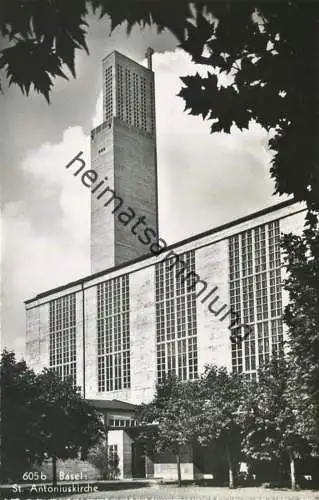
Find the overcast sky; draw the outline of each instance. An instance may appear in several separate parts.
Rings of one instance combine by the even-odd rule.
[[[198,70],[187,54],[177,48],[177,40],[168,31],[158,35],[155,29],[134,29],[130,36],[126,37],[126,26],[121,26],[110,35],[110,21],[91,18],[88,36],[89,56],[79,51],[76,60],[77,78],[66,81],[62,79],[56,81],[50,106],[40,95],[23,96],[18,88],[5,89],[5,95],[0,97],[0,128],[2,191],[2,346],[14,349],[19,357],[24,354],[25,318],[24,301],[40,292],[86,275],[90,273],[89,252],[90,208],[89,191],[63,167],[80,151],[84,151],[84,158],[89,161],[89,131],[102,122],[101,79],[101,62],[103,57],[115,49],[138,61],[142,61],[147,47],[154,47],[153,66],[155,73],[157,127],[160,235],[169,244],[283,200],[273,196],[274,185],[269,175],[270,155],[267,146],[267,133],[260,127],[254,124],[245,133],[233,128],[232,134],[209,134],[209,123],[183,113],[184,102],[176,96],[182,84],[178,77],[194,73]]]

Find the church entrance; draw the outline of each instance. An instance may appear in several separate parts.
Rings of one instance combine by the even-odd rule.
[[[146,476],[145,459],[144,449],[144,445],[140,443],[133,442],[131,446],[132,446],[132,477],[135,478],[145,478]]]

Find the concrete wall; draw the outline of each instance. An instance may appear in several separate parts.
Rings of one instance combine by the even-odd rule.
[[[124,201],[122,209],[116,212],[115,221],[115,265],[120,264],[150,253],[150,243],[144,244],[139,241],[138,236],[147,242],[144,232],[144,227],[150,227],[157,235],[158,231],[158,218],[156,156],[156,149],[154,137],[125,123],[114,119],[114,148],[115,163],[114,167],[115,191]],[[141,216],[145,216],[145,224],[136,229],[137,234],[133,234],[131,229]],[[133,218],[126,225],[121,220],[127,221],[129,217],[121,216],[120,212],[129,214]],[[156,242],[156,236],[151,240]],[[133,212],[126,207],[133,208]]]
[[[114,235],[114,216],[112,212],[114,205],[110,203],[106,208],[104,205],[111,197],[111,193],[106,193],[102,196],[103,190],[108,186],[114,189],[114,130],[105,123],[104,128],[100,127],[100,130],[93,131],[91,137],[91,166],[87,165],[87,170],[91,169],[98,173],[98,178],[92,186],[92,190],[101,182],[104,180],[104,184],[91,195],[91,273],[113,267],[115,262]],[[104,147],[105,151],[98,152]],[[97,199],[100,194],[101,198]]]
[[[122,430],[110,430],[108,433],[108,446],[113,445],[117,445],[117,451],[119,459],[118,467],[119,469],[119,474],[118,478],[121,479],[125,478],[124,473],[124,436],[125,432]],[[126,461],[125,464],[126,466]]]
[[[91,169],[97,173],[98,177],[92,185],[92,191],[96,186],[96,190],[91,196],[91,269],[93,273],[110,268],[133,259],[150,253],[150,243],[144,244],[139,241],[138,234],[147,242],[143,229],[149,226],[157,235],[158,229],[156,145],[154,137],[115,118],[111,127],[99,128],[92,132],[91,148]],[[140,216],[145,216],[145,225],[141,224],[137,234],[133,234],[131,229],[137,222]],[[119,198],[112,202],[113,195],[110,190],[102,193],[108,187],[113,190]],[[104,180],[104,184],[97,188],[98,184]]]
[[[196,251],[196,271],[200,276],[208,284],[207,289],[197,297],[198,351],[198,367],[199,373],[203,372],[205,365],[213,363],[217,365],[231,367],[230,344],[229,338],[230,334],[228,327],[229,323],[228,317],[221,321],[221,318],[226,314],[229,309],[229,286],[228,282],[229,278],[228,249],[228,240],[222,240],[212,245],[201,248]],[[226,305],[226,306],[218,315],[218,311]],[[211,293],[216,286],[217,288],[215,292]]]
[[[97,295],[96,286],[85,289],[85,344],[86,348],[85,357],[85,371],[86,387],[85,394],[88,399],[96,399],[98,394],[97,379],[97,319],[96,321],[97,313]]]
[[[153,267],[149,267],[133,274],[130,278],[130,302],[131,306],[130,321],[131,355],[131,402],[137,404],[150,401],[155,391],[156,378],[157,374],[156,353],[156,338],[154,288],[155,288],[155,272]]]
[[[167,480],[177,480],[177,469],[176,458],[170,451],[165,453],[159,454],[154,457],[154,478],[161,478]],[[191,445],[185,445],[182,450],[180,458],[181,464],[181,474],[182,480],[190,479],[194,479],[193,449]]]
[[[41,371],[45,367],[49,365],[49,303],[44,303],[37,307],[30,309],[27,314],[26,345],[26,363],[37,372]]]
[[[27,363],[35,369],[40,362],[40,345],[39,341],[40,333],[40,306],[34,306],[26,311],[26,359]]]
[[[83,369],[83,308],[83,296],[81,291],[76,294],[76,385],[81,387],[82,393],[83,393],[84,384]]]

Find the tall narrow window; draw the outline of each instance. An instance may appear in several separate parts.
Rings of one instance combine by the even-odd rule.
[[[158,382],[162,381],[166,374],[175,374],[183,380],[196,378],[198,374],[196,316],[196,301],[195,290],[191,280],[188,276],[190,272],[195,272],[195,255],[192,251],[181,255],[177,261],[174,257],[158,264],[155,269],[156,287],[155,291],[156,309],[157,358],[157,366]]]
[[[113,86],[112,77],[112,66],[110,66],[105,69],[105,100],[104,104],[105,114],[105,121],[111,121],[113,116],[113,93],[112,84]]]
[[[230,271],[230,303],[233,310],[237,312],[242,322],[251,326],[251,332],[247,339],[241,344],[232,344],[232,365],[234,371],[248,373],[254,380],[258,368],[263,362],[267,362],[272,354],[280,354],[283,349],[282,314],[281,273],[280,252],[280,230],[279,221],[275,221],[235,235],[229,239]]]
[[[118,390],[130,387],[130,344],[129,321],[129,276],[125,275],[97,285],[97,332],[98,354],[98,390],[101,392]]]
[[[49,310],[49,364],[63,379],[68,376],[72,376],[73,384],[76,385],[76,294],[70,294],[63,297],[50,301]]]

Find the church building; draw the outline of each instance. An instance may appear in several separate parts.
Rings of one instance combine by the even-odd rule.
[[[282,233],[301,232],[305,214],[304,206],[293,201],[286,201],[168,246],[159,234],[154,73],[152,69],[152,49],[147,49],[148,68],[115,51],[103,59],[103,123],[91,131],[91,165],[86,165],[80,153],[65,166],[71,176],[91,190],[91,275],[41,293],[26,301],[26,362],[36,371],[49,367],[54,369],[63,377],[71,375],[75,385],[80,386],[84,397],[102,411],[109,429],[108,440],[110,451],[119,454],[120,477],[175,477],[176,465],[167,460],[147,461],[134,442],[134,412],[136,405],[152,400],[157,382],[167,373],[176,373],[182,380],[193,379],[203,372],[205,365],[213,363],[255,378],[260,363],[282,349],[286,333],[282,316],[287,297],[281,285],[283,277],[280,237]],[[186,450],[182,465],[183,478],[194,478],[205,474],[191,450]],[[230,338],[234,328],[242,333],[243,341]]]

